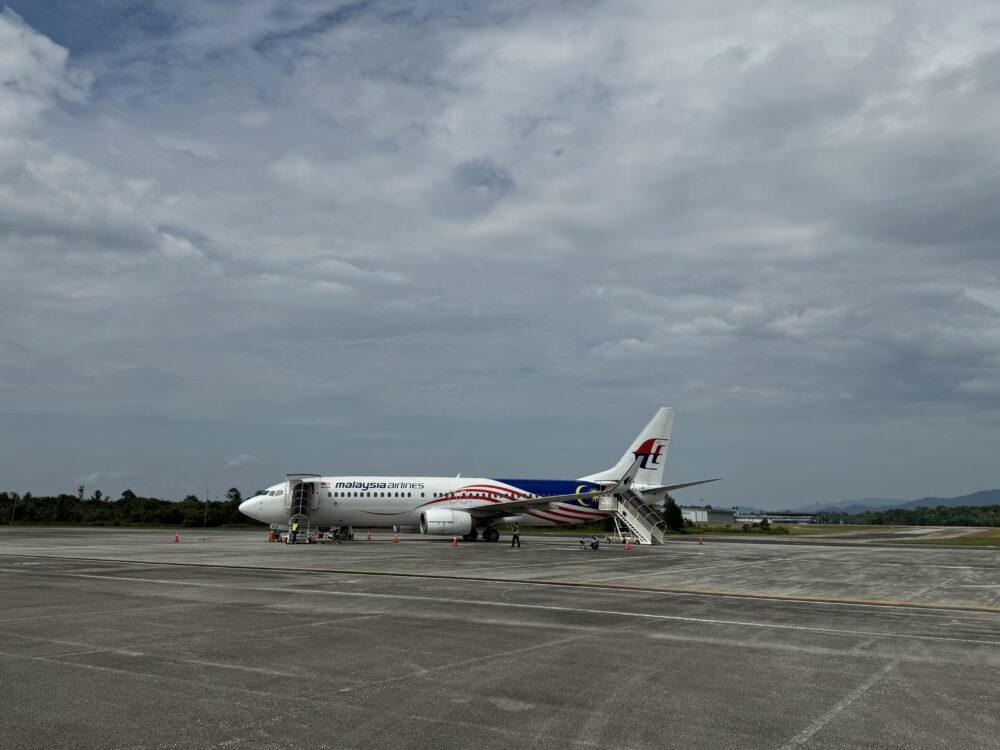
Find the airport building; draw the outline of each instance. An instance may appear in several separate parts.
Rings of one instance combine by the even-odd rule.
[[[785,511],[771,512],[763,511],[759,513],[736,513],[734,519],[736,523],[744,524],[742,523],[758,524],[766,519],[769,523],[786,524],[813,524],[817,523],[817,513],[790,512]]]
[[[733,523],[737,512],[736,508],[725,509],[725,508],[716,509],[709,506],[681,506],[682,515],[684,519],[693,523],[717,523],[724,524]]]

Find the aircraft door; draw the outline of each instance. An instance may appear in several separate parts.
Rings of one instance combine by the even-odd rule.
[[[314,510],[318,510],[320,506],[321,492],[318,487],[317,483],[310,483],[312,488],[311,503],[311,508]]]
[[[291,485],[291,491],[289,494],[291,501],[290,505],[291,515],[307,515],[310,508],[316,507],[315,503],[317,499],[314,482],[292,482]]]

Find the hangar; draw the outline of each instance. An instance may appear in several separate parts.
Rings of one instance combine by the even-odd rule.
[[[717,523],[724,524],[733,523],[737,512],[737,508],[722,508],[716,509],[711,506],[681,506],[682,517],[692,523]]]

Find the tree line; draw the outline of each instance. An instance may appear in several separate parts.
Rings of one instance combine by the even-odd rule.
[[[915,509],[890,509],[869,511],[855,514],[840,512],[822,512],[818,514],[818,523],[835,523],[870,525],[939,526],[959,526],[1000,527],[1000,505],[970,506],[959,506],[949,507],[940,505],[935,507],[919,507]]]
[[[225,500],[206,502],[191,494],[179,501],[138,496],[127,488],[118,499],[112,499],[97,491],[88,498],[82,499],[75,495],[37,496],[27,493],[0,492],[0,524],[13,524],[115,526],[153,526],[158,525],[188,527],[262,526],[262,524],[241,514],[237,508],[242,501],[241,491],[234,487],[227,491]]]
[[[191,494],[179,501],[139,496],[127,488],[117,500],[106,497],[98,490],[88,498],[81,499],[75,495],[35,496],[30,493],[0,492],[0,524],[77,525],[104,526],[176,526],[192,528],[203,527],[258,527],[262,524],[241,514],[238,508],[243,499],[240,490],[234,487],[228,490],[224,500],[206,502]],[[1000,504],[987,506],[921,507],[914,509],[888,509],[851,514],[833,511],[819,512],[817,522],[825,524],[1000,527]],[[660,512],[669,529],[680,532],[684,527],[680,509],[670,498]]]

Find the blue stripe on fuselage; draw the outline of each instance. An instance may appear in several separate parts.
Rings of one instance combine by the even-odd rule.
[[[533,495],[565,495],[582,493],[600,489],[600,485],[590,482],[575,480],[544,480],[522,479],[492,479],[496,481],[509,485]],[[584,507],[596,508],[598,504],[598,498],[591,498],[575,501]]]

